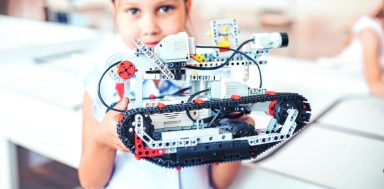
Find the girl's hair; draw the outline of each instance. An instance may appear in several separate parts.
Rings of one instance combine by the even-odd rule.
[[[384,0],[383,0],[381,6],[381,7],[374,15],[374,17],[379,18],[379,19],[384,18]]]

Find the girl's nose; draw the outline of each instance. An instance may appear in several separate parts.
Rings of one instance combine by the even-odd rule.
[[[157,21],[155,16],[153,15],[146,15],[148,16],[143,17],[141,25],[142,36],[143,35],[145,36],[156,35],[160,33],[160,28]]]

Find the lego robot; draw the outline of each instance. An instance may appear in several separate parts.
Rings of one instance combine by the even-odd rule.
[[[260,84],[258,88],[249,87],[242,82],[231,80],[225,73],[232,67],[239,67],[258,66],[267,63],[261,57],[269,53],[269,49],[285,47],[289,44],[287,33],[260,33],[252,35],[251,39],[239,44],[237,20],[231,19],[212,20],[210,33],[214,46],[199,46],[195,44],[194,39],[183,32],[166,37],[153,48],[144,45],[138,38],[133,41],[137,48],[133,56],[115,55],[109,59],[106,70],[101,77],[99,84],[99,99],[111,111],[120,111],[117,133],[126,147],[130,149],[137,159],[144,159],[163,167],[176,168],[244,160],[254,158],[281,143],[290,139],[304,128],[310,119],[310,105],[304,97],[295,93],[284,93],[268,91],[262,87],[261,73],[259,68]],[[100,88],[102,78],[108,73],[116,82],[124,84],[124,93],[127,97],[132,87],[135,83],[135,99],[130,99],[131,102],[125,111],[115,109],[102,99]],[[190,83],[190,87],[182,90],[187,95],[179,96],[172,95],[159,97],[143,98],[143,80],[183,80]],[[258,129],[244,122],[231,122],[230,119],[237,119],[253,111],[265,112],[265,116],[270,116],[269,124],[262,129]],[[210,50],[200,54],[195,50],[202,48]]]

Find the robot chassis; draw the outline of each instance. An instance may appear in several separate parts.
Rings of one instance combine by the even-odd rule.
[[[186,167],[244,160],[258,157],[263,153],[269,150],[277,149],[277,145],[290,139],[304,128],[310,119],[310,105],[304,97],[295,93],[285,93],[268,91],[262,87],[260,70],[259,65],[267,63],[260,57],[269,53],[269,49],[288,46],[288,37],[286,33],[260,33],[252,35],[251,39],[239,45],[237,21],[233,19],[212,20],[210,34],[215,46],[196,46],[193,39],[183,32],[166,37],[153,48],[145,46],[139,39],[135,39],[134,43],[137,47],[133,56],[114,55],[108,61],[106,69],[99,82],[99,97],[101,101],[109,110],[122,112],[118,118],[118,136],[127,148],[135,155],[136,159],[144,159],[163,167],[180,169]],[[124,95],[128,97],[131,87],[135,84],[135,96],[125,111],[112,108],[101,97],[100,89],[101,81],[107,72],[117,83],[124,83]],[[190,82],[190,87],[178,92],[190,90],[190,94],[182,96],[169,96],[146,98],[142,98],[143,80],[184,80]],[[252,88],[240,82],[232,81],[219,71],[225,71],[236,66],[244,67],[255,66],[259,67],[260,81],[260,88]],[[258,129],[244,122],[233,122],[228,120],[239,118],[253,111],[265,112],[265,115],[270,117],[270,123],[264,128]],[[209,48],[213,51],[200,54],[195,53],[197,48]],[[247,43],[251,43],[246,50],[242,50]]]

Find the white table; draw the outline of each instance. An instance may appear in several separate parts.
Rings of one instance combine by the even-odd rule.
[[[246,165],[241,167],[240,171],[235,180],[230,187],[230,189],[253,189],[257,188],[262,189],[288,188],[312,189],[321,189],[326,188],[326,186],[315,183],[292,176],[276,172],[272,170],[266,169],[260,166],[256,167],[253,165],[246,164]]]
[[[82,83],[75,71],[71,66],[76,66],[74,62],[71,58],[62,58],[50,63],[38,64],[34,61],[30,59],[20,59],[7,62],[0,64],[0,89],[14,92],[17,94],[23,94],[24,96],[28,96],[34,99],[38,99],[56,106],[66,108],[70,110],[75,110],[80,109],[82,102],[83,88]],[[8,100],[16,100],[16,98],[12,98]]]
[[[384,161],[382,161],[384,154],[384,133],[382,128],[384,121],[384,100],[370,97],[361,74],[347,69],[340,69],[336,70],[322,68],[312,63],[293,59],[287,59],[279,57],[272,57],[268,65],[262,67],[266,89],[275,89],[279,91],[286,91],[297,92],[308,98],[312,108],[312,118],[315,122],[281,149],[270,157],[256,164],[247,164],[247,166],[253,167],[257,170],[267,170],[279,175],[284,175],[305,183],[310,183],[316,186],[335,188],[384,188]],[[331,109],[329,107],[339,100],[343,100]],[[251,175],[257,174],[255,170]]]
[[[2,149],[0,148],[5,159],[0,162],[1,169],[10,170],[14,173],[15,167],[13,162],[16,158],[14,155],[14,145],[19,145],[40,154],[75,168],[79,165],[81,145],[81,113],[61,107],[17,93],[0,90],[2,109],[0,107],[1,123],[0,128]],[[0,188],[14,188],[13,186],[16,182],[11,180],[17,178],[13,175],[8,174],[11,178],[7,179],[6,174],[0,177],[1,179],[0,183],[6,186]]]
[[[68,57],[70,53],[82,51],[98,43],[102,34],[95,30],[59,24],[42,22],[4,16],[0,16],[0,105],[0,154],[3,154],[0,158],[0,188],[17,188],[16,144],[73,167],[77,167],[80,157],[81,123],[81,115],[80,111],[83,91],[80,81],[74,76],[73,69],[68,67],[68,62],[51,64],[50,61],[56,61],[61,57]]]
[[[6,16],[0,16],[0,63],[6,62],[14,59],[23,58],[35,58],[57,54],[69,53],[79,51],[96,43],[100,38],[101,33],[95,30],[85,28],[77,27],[54,23],[50,23],[30,20]]]
[[[71,26],[62,24],[42,22],[5,16],[0,16],[0,90],[15,95],[2,96],[1,100],[8,103],[19,104],[19,98],[24,99],[26,104],[27,108],[31,108],[30,116],[34,116],[43,120],[39,115],[39,103],[54,107],[54,111],[48,111],[49,115],[54,114],[57,108],[61,108],[71,112],[79,111],[81,104],[83,91],[82,84],[76,76],[72,67],[71,59],[62,57],[70,57],[71,53],[88,49],[99,42],[104,34],[92,29]],[[6,127],[7,137],[14,136],[18,136],[18,132],[8,133],[14,130],[9,129],[10,126],[3,126],[4,119],[9,118],[6,108],[2,107],[1,110],[6,116],[1,116],[1,128]],[[40,123],[31,121],[29,126],[38,127]],[[28,106],[29,101],[33,102],[35,107]],[[37,108],[32,112],[32,108]],[[64,132],[67,130],[63,128]]]
[[[281,57],[271,56],[267,58],[269,64],[260,66],[263,74],[263,87],[269,90],[280,92],[293,92],[298,93],[307,98],[312,108],[312,120],[322,114],[330,106],[340,99],[344,99],[349,96],[360,95],[368,95],[368,89],[365,84],[361,74],[345,69],[329,69],[318,66],[312,61]],[[256,86],[259,85],[257,67],[250,67],[250,77],[248,84]]]
[[[384,123],[384,100],[382,99],[370,97],[361,97],[359,96],[354,98],[349,99],[346,101],[342,102],[337,106],[328,114],[322,118],[317,121],[324,126],[330,129],[338,130],[346,132],[350,132],[352,134],[373,138],[384,141],[384,131],[383,127]]]
[[[384,185],[384,172],[383,174],[384,164],[383,158],[384,152],[384,142],[379,140],[353,135],[323,128],[321,124],[313,124],[302,133],[287,144],[279,151],[267,159],[254,165],[254,166],[284,175],[290,175],[299,180],[303,180],[307,182],[332,188],[382,188]]]

